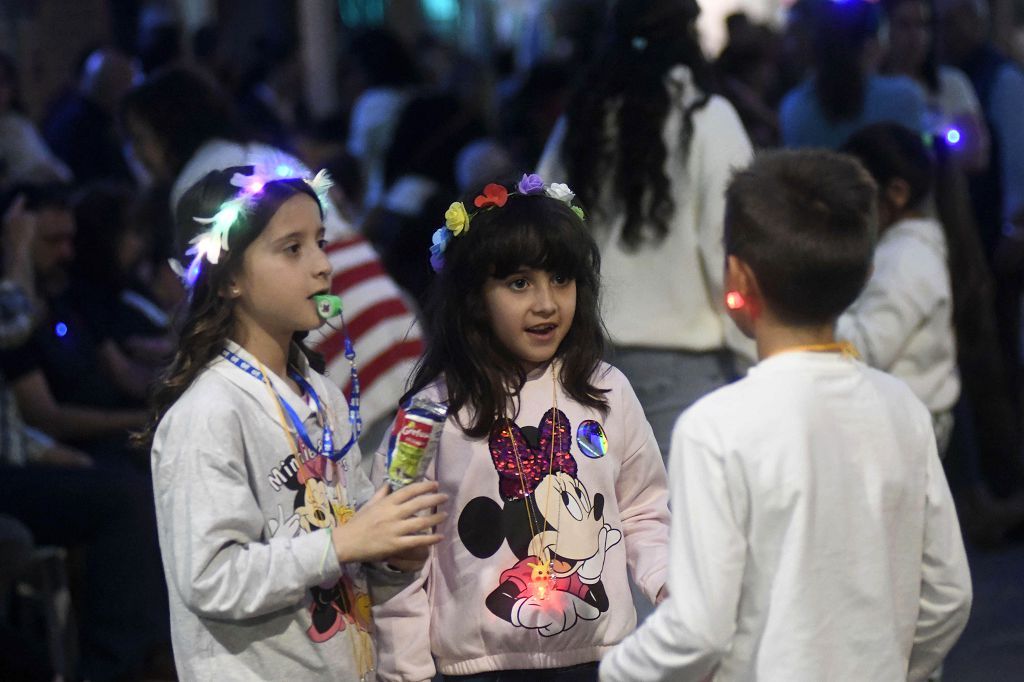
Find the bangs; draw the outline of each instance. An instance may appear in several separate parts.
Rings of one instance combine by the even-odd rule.
[[[510,198],[505,207],[476,214],[464,245],[470,271],[480,283],[488,277],[503,278],[523,268],[545,270],[579,280],[588,277],[596,265],[592,242],[578,216],[566,205],[545,197],[516,196]]]

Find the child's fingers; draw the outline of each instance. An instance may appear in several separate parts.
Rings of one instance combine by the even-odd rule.
[[[389,489],[386,483],[376,490],[374,494],[367,502],[367,504],[378,502],[382,500],[389,495]]]
[[[439,506],[448,500],[448,495],[441,493],[434,493],[436,494],[421,495],[406,502],[400,505],[400,511],[403,516],[410,516],[424,510]]]
[[[417,534],[405,536],[400,540],[401,549],[404,550],[422,547],[427,547],[440,543],[444,536],[438,534]]]
[[[429,548],[416,548],[402,552],[399,552],[391,556],[387,561],[403,560],[424,562],[429,556]]]
[[[421,481],[403,487],[391,494],[393,499],[396,504],[400,504],[420,495],[436,492],[439,484],[435,481]]]
[[[445,512],[439,512],[437,513],[421,517],[412,517],[403,523],[403,530],[405,530],[405,534],[413,533],[417,533],[440,524],[447,518],[448,514]]]

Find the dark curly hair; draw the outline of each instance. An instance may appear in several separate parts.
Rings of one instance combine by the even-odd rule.
[[[181,323],[178,350],[171,364],[157,385],[151,399],[154,415],[151,422],[144,431],[133,435],[133,442],[142,448],[150,445],[158,423],[169,408],[189,387],[210,361],[217,357],[233,330],[235,300],[221,295],[241,266],[245,251],[261,234],[281,206],[291,197],[304,194],[319,202],[315,193],[305,181],[292,178],[267,182],[262,191],[261,196],[229,232],[229,249],[221,253],[217,264],[204,263],[192,288],[190,298]],[[193,216],[213,216],[224,202],[237,194],[238,188],[229,181],[235,174],[252,175],[255,171],[251,165],[212,171],[187,190],[179,202],[176,213],[178,250],[183,252],[189,240],[206,227],[194,221]],[[323,372],[324,360],[303,345],[304,332],[297,332],[294,339],[315,370]]]
[[[523,267],[545,270],[572,278],[576,283],[576,309],[572,324],[555,355],[562,360],[559,378],[565,391],[577,402],[604,411],[608,408],[602,391],[593,384],[605,349],[605,334],[599,311],[600,257],[596,244],[580,218],[564,202],[542,195],[513,195],[502,208],[480,211],[473,216],[470,230],[450,240],[444,255],[445,263],[432,288],[425,313],[428,328],[426,353],[420,360],[403,403],[439,377],[445,379],[449,400],[449,414],[455,415],[464,406],[471,410],[470,424],[459,424],[471,438],[479,438],[488,434],[496,418],[510,415],[506,412],[526,381],[526,374],[519,360],[494,335],[484,300],[484,284],[490,277],[503,278]]]
[[[859,1],[839,3],[828,0],[820,0],[814,4],[815,23],[814,48],[817,70],[813,83],[815,95],[826,118],[833,123],[854,119],[862,112],[868,83],[862,65],[864,53],[867,43],[878,34],[880,26],[880,10],[874,4]]]
[[[681,146],[686,149],[692,132],[692,113],[706,104],[712,88],[711,74],[696,37],[695,21],[700,11],[695,0],[619,0],[612,10],[604,46],[569,102],[566,136],[562,151],[570,183],[584,204],[599,212],[608,208],[599,199],[603,184],[609,177],[626,214],[621,238],[627,246],[636,247],[646,238],[644,227],[649,225],[658,241],[667,234],[669,218],[675,208],[664,167],[668,153],[663,138],[664,122],[678,94],[668,90],[664,77],[676,64],[689,67],[701,95],[684,112]]]

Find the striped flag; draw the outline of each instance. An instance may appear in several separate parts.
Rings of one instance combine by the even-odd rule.
[[[396,284],[387,274],[376,252],[363,237],[349,233],[328,245],[326,250],[333,269],[331,291],[342,298],[346,323],[355,351],[361,391],[360,410],[365,425],[383,417],[391,417],[405,388],[406,382],[423,350],[422,334],[414,314]],[[324,356],[327,362],[327,376],[344,390],[346,397],[350,394],[350,366],[344,355],[344,334],[326,325],[311,334],[307,340],[310,345]]]

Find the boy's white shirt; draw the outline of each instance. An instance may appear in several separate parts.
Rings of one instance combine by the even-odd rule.
[[[953,304],[945,238],[940,224],[933,218],[903,219],[891,226],[880,238],[873,259],[873,272],[862,293],[837,321],[835,337],[853,342],[867,364],[887,372],[904,381],[933,414],[950,410],[959,396],[960,388],[955,335],[952,324]]]
[[[730,680],[923,680],[941,661],[966,624],[972,595],[969,571],[951,496],[937,455],[929,413],[901,382],[839,354],[786,353],[761,362],[742,380],[707,396],[680,417],[674,432],[670,464],[672,523],[669,597],[637,631],[604,658],[601,668],[602,681]]]

